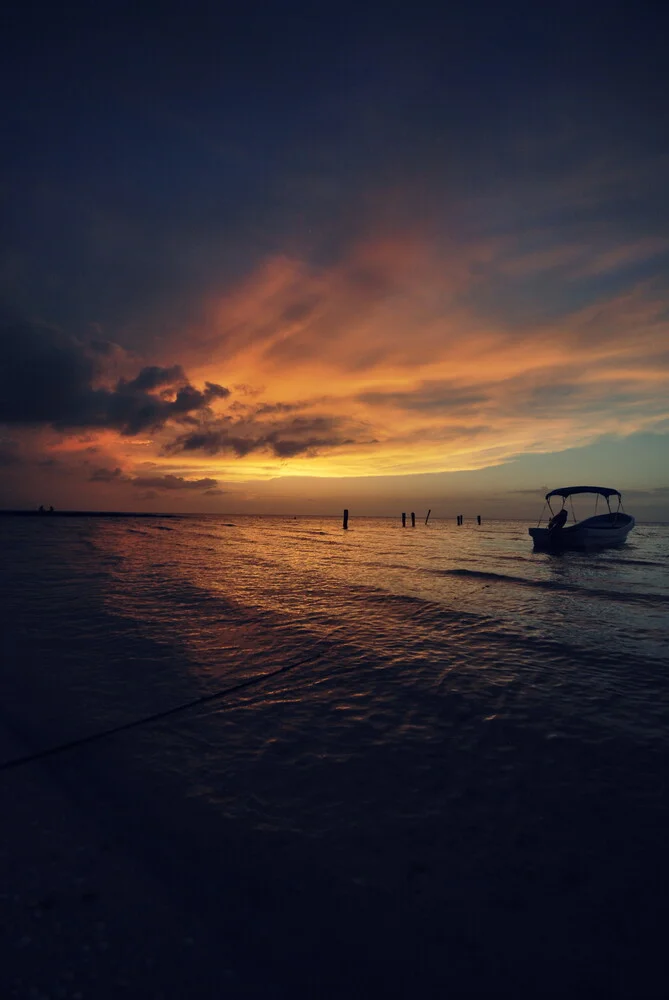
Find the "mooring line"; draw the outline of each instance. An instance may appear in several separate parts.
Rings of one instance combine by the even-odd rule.
[[[253,678],[247,679],[229,687],[197,698],[173,707],[126,723],[41,750],[5,761],[0,764],[0,772],[12,769],[89,744],[126,731],[156,722],[199,706],[225,697],[239,691],[259,684],[309,663],[317,662],[325,654],[321,653],[312,658],[307,658]]]

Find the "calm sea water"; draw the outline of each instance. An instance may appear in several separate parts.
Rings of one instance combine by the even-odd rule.
[[[524,522],[436,523],[404,529],[393,519],[354,518],[345,533],[338,519],[229,517],[88,519],[0,518],[3,559],[3,760],[59,744],[218,692],[222,698],[52,759],[73,795],[96,797],[110,827],[128,839],[182,899],[220,932],[239,996],[442,995],[485,995],[509,987],[539,996],[580,985],[584,995],[629,995],[633,984],[651,996],[662,949],[658,929],[667,916],[667,765],[669,761],[669,525],[639,525],[622,548],[591,554],[534,554]]]

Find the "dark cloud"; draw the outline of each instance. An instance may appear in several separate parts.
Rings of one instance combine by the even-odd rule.
[[[170,421],[181,421],[208,413],[211,401],[228,397],[229,389],[208,381],[203,392],[191,385],[179,365],[163,368],[156,366],[144,367],[133,380],[120,379],[113,389],[95,386],[102,373],[100,351],[91,351],[89,346],[51,327],[25,323],[12,323],[0,328],[0,348],[3,363],[0,369],[0,423],[29,426],[48,425],[61,430],[80,428],[110,428],[128,436],[161,429]]]
[[[201,451],[210,455],[228,453],[243,457],[254,451],[268,451],[280,458],[287,458],[302,454],[313,454],[320,449],[354,443],[351,437],[343,433],[341,420],[333,417],[314,416],[310,417],[298,417],[273,424],[250,420],[233,420],[224,418],[211,427],[180,435],[165,448],[168,453]]]
[[[163,476],[143,477],[137,477],[127,480],[132,486],[145,489],[162,490],[204,490],[210,492],[217,487],[217,480],[210,478],[204,478],[197,480],[190,480],[174,475],[168,474]]]
[[[239,400],[232,402],[228,408],[229,412],[233,412],[239,416],[257,417],[292,414],[331,401],[331,397],[322,396],[308,400],[297,400],[293,402],[285,402],[265,403],[257,405],[246,403]]]
[[[188,382],[180,365],[163,368],[154,365],[143,368],[134,380],[122,384],[130,390],[143,391],[151,391],[163,386],[176,384],[182,382]]]
[[[87,354],[80,343],[49,327],[23,323],[5,324],[0,330],[0,348],[2,360],[0,367],[0,422],[11,424],[37,424],[73,420],[78,412],[91,405],[92,382],[97,372],[96,361]]]
[[[294,457],[299,454],[313,454],[320,449],[335,447],[347,443],[346,439],[334,437],[309,437],[302,439],[283,438],[272,435],[268,441],[269,446],[276,456],[280,458],[287,458]]]
[[[157,431],[173,420],[178,421],[207,412],[212,399],[221,397],[227,393],[223,387],[209,383],[204,392],[188,384],[181,386],[172,400],[134,388],[131,384],[120,381],[114,390],[94,390],[91,409],[80,414],[80,419],[88,425],[114,428],[124,435],[133,436],[145,431]],[[138,377],[142,377],[144,369]]]
[[[227,398],[230,394],[230,390],[223,386],[207,381],[205,383],[205,395],[210,399],[218,398],[221,399]]]
[[[89,481],[94,482],[110,482],[122,480],[122,470],[118,467],[112,469],[101,467],[94,470],[89,477]]]
[[[272,403],[264,404],[255,409],[255,415],[285,414],[294,412],[304,408],[309,404],[301,402],[289,403],[277,402],[279,403]]]
[[[166,491],[183,490],[216,492],[217,480],[212,478],[203,478],[196,480],[190,480],[171,474],[133,477],[124,474],[119,467],[112,468],[100,467],[93,470],[89,478],[90,482],[111,483],[123,483],[142,490],[151,491]]]

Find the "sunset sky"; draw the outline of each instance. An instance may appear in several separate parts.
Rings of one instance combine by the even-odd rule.
[[[669,519],[669,149],[667,17],[656,3],[386,3],[132,4],[14,5],[0,33],[4,99],[0,199],[0,506],[220,512],[388,514],[431,507],[437,515],[538,516],[546,489],[585,481],[620,488],[628,509],[642,519]]]

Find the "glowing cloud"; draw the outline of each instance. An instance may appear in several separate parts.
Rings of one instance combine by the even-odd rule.
[[[532,291],[519,318],[517,297],[505,310],[499,278],[543,281],[557,266],[570,268],[577,281],[665,253],[663,241],[613,248],[587,264],[570,246],[530,259],[504,241],[454,247],[413,237],[360,244],[343,260],[322,268],[282,256],[267,260],[228,294],[209,303],[206,327],[194,330],[171,348],[178,356],[131,371],[133,358],[110,354],[46,327],[18,326],[8,338],[0,410],[0,419],[16,428],[52,428],[47,453],[75,455],[93,447],[108,459],[88,475],[88,482],[158,491],[218,488],[218,481],[268,479],[277,476],[369,476],[483,469],[519,456],[586,445],[604,434],[627,435],[664,428],[669,417],[669,352],[665,349],[668,292],[648,278],[634,280],[621,290],[589,286],[587,300],[568,310],[563,299],[552,316]],[[147,460],[155,465],[149,476],[141,471]]]

